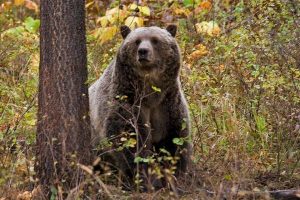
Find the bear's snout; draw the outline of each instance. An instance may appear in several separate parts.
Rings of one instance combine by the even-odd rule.
[[[152,54],[153,49],[151,43],[148,41],[142,41],[139,46],[137,52],[137,57],[138,61],[142,63],[147,62],[151,62],[152,58],[152,56],[153,52]]]
[[[140,48],[139,50],[138,48],[138,52],[139,58],[147,58],[149,50],[146,48]]]

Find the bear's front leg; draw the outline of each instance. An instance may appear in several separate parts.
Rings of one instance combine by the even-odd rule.
[[[144,191],[148,191],[152,190],[151,178],[149,177],[148,170],[148,163],[144,161],[150,156],[153,154],[152,149],[152,140],[150,120],[150,110],[149,110],[145,108],[136,107],[136,114],[135,116],[137,120],[137,125],[138,129],[136,130],[137,136],[136,156],[135,154],[136,162],[136,169],[137,169],[136,173],[137,177],[136,181],[138,187],[136,189]]]
[[[112,145],[111,148],[111,160],[107,162],[113,163],[114,167],[121,173],[122,177],[121,176],[123,182],[122,184],[125,188],[129,189],[133,186],[134,170],[134,165],[135,167],[134,160],[136,151],[135,144],[134,128],[131,123],[131,115],[128,111],[123,108],[119,107],[114,109],[114,113],[112,111],[105,121],[105,134]]]
[[[190,157],[192,152],[192,148],[190,140],[191,140],[190,135],[190,122],[187,104],[183,96],[179,93],[177,93],[177,98],[170,98],[174,100],[167,102],[169,119],[168,126],[168,131],[169,135],[167,141],[164,142],[168,144],[167,149],[173,156],[177,156],[180,158],[177,164],[176,174],[179,174],[181,172],[186,172],[188,167],[191,163],[191,159]]]
[[[144,112],[141,112],[138,108],[131,105],[123,103],[118,106],[114,110],[106,120],[105,126],[106,131],[106,135],[110,138],[114,138],[112,141],[114,148],[115,149],[113,153],[114,163],[116,163],[116,167],[123,173],[125,179],[134,180],[134,178],[138,186],[142,186],[144,189],[147,188],[147,176],[148,168],[147,163],[142,161],[153,153],[151,152],[152,146],[152,140],[150,132],[150,125]]]

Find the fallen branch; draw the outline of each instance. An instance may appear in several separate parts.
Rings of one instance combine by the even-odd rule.
[[[220,195],[221,199],[226,199],[226,197],[234,195],[237,199],[251,198],[251,199],[256,198],[269,200],[273,199],[284,200],[300,200],[300,189],[296,190],[285,190],[265,191],[248,191],[242,190],[235,192],[231,191],[225,192],[224,193]],[[212,193],[213,192],[208,193],[211,195]]]
[[[238,197],[252,197],[268,199],[293,200],[300,200],[300,190],[277,190],[275,191],[240,191],[235,195]]]
[[[270,194],[273,198],[278,199],[295,200],[299,200],[300,198],[300,189],[296,190],[282,190],[274,191],[270,191]]]

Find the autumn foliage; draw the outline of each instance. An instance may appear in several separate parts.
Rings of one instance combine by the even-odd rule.
[[[114,1],[86,0],[87,22],[89,84],[96,80],[113,57],[122,40],[118,31],[121,24],[125,24],[131,28],[154,25],[164,27],[168,24],[176,23],[180,29],[177,39],[183,54],[181,78],[191,112],[194,150],[193,156],[194,170],[180,185],[187,199],[194,199],[201,196],[205,199],[218,199],[225,187],[229,199],[239,199],[235,196],[239,190],[257,191],[300,188],[300,153],[299,149],[300,139],[300,37],[299,32],[300,4],[296,1],[266,0],[240,1],[234,0],[218,1],[202,0],[162,1]],[[33,147],[35,142],[36,122],[36,94],[38,82],[39,48],[39,2],[34,0],[5,0],[0,3],[0,161],[0,196],[15,199],[19,193],[31,190],[35,184]],[[98,180],[114,187],[99,187],[101,191],[110,191],[110,195],[130,196],[135,194],[118,192],[116,183],[106,175],[92,176],[85,182],[99,184]],[[53,199],[59,192],[58,188],[53,188]],[[170,193],[164,190],[158,194],[164,197]],[[203,190],[213,191],[209,197]],[[88,165],[86,170],[92,174]]]

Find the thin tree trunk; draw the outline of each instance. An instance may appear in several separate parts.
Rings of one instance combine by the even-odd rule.
[[[48,197],[50,194],[50,188],[60,186],[66,191],[78,184],[81,180],[82,176],[81,170],[77,167],[76,162],[86,164],[90,162],[90,126],[88,100],[88,87],[85,83],[87,79],[87,71],[85,27],[85,12],[84,8],[85,4],[85,0],[41,0],[41,18],[40,41],[40,61],[38,107],[37,142],[36,161],[36,170],[39,183]]]

